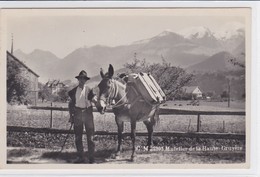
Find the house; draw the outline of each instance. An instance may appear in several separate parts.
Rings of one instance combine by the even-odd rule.
[[[11,53],[8,50],[7,52],[7,60],[16,62],[20,67],[21,69],[21,76],[29,81],[29,83],[26,89],[27,93],[26,98],[32,102],[35,106],[38,99],[38,81],[39,75],[37,74],[33,71],[21,61]]]
[[[200,86],[184,86],[182,89],[184,93],[192,94],[192,98],[202,98],[202,92],[200,88],[198,87]]]
[[[54,95],[57,95],[59,91],[67,87],[68,87],[68,86],[59,80],[54,80],[50,81],[50,80],[44,85],[51,89],[51,93]]]

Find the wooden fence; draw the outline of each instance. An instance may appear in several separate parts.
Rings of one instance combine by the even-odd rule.
[[[236,139],[245,140],[245,134],[231,133],[217,133],[201,132],[201,115],[232,115],[245,116],[245,111],[225,110],[227,111],[208,111],[188,110],[180,109],[164,108],[160,108],[160,110],[159,114],[162,115],[196,115],[197,117],[197,131],[195,132],[178,132],[174,131],[168,132],[154,132],[153,136],[166,136],[181,137],[200,138],[223,139]],[[68,111],[68,108],[60,107],[48,107],[30,106],[29,109],[42,110],[48,110],[51,112],[50,117],[50,128],[41,128],[23,127],[9,126],[7,127],[7,131],[21,132],[28,132],[49,133],[71,134],[74,132],[71,130],[52,129],[53,118],[52,115],[52,111]],[[94,133],[97,135],[117,135],[117,132],[98,131]],[[136,132],[137,136],[147,136],[147,132]],[[130,133],[124,133],[123,136],[130,136]],[[108,109],[105,111],[112,113],[112,109]],[[92,111],[97,112],[96,108],[95,107]],[[223,121],[223,127],[225,126]]]

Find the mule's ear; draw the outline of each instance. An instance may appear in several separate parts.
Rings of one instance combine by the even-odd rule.
[[[102,80],[105,76],[105,75],[102,68],[100,68],[100,74],[102,78]]]
[[[114,69],[112,65],[110,64],[109,63],[108,74],[109,78],[113,78],[112,77],[114,74]]]

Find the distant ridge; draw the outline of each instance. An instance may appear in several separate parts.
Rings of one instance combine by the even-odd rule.
[[[239,69],[233,65],[233,64],[229,61],[235,57],[230,53],[228,52],[220,52],[212,56],[206,60],[189,67],[189,68],[186,69],[189,71],[208,72],[226,71],[234,70]]]
[[[131,44],[114,47],[110,47],[99,45],[91,47],[83,47],[75,50],[62,59],[59,58],[50,52],[37,49],[28,54],[24,53],[20,50],[16,50],[14,54],[15,56],[23,61],[40,75],[39,81],[45,82],[49,79],[72,80],[81,70],[85,69],[90,77],[98,75],[101,67],[106,68],[111,63],[114,67],[119,69],[123,67],[124,64],[133,60],[135,53],[137,58],[141,60],[144,59],[149,63],[156,63],[160,62],[164,59],[173,65],[188,69],[190,71],[194,70],[202,72],[228,69],[232,69],[226,59],[232,56],[237,57],[239,54],[242,62],[245,59],[240,55],[245,52],[244,48],[245,44],[245,39],[243,29],[238,29],[228,33],[228,37],[217,38],[215,33],[204,27],[196,27],[189,33],[182,34],[173,32],[169,30],[164,31],[153,37],[135,42]]]

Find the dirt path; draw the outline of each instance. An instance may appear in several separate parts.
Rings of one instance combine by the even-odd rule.
[[[245,153],[243,152],[222,153],[218,152],[167,152],[169,151],[157,152],[159,151],[149,152],[137,151],[136,159],[134,163],[140,164],[151,164],[149,163],[158,164],[213,164],[217,164],[228,163],[226,164],[235,163],[245,163]],[[7,163],[28,164],[57,164],[72,163],[76,159],[76,155],[75,150],[71,149],[65,151],[59,154],[59,150],[54,151],[49,149],[29,148],[18,148],[8,147],[7,152]],[[97,151],[95,157],[96,155],[96,164],[129,164],[134,162],[129,161],[131,150],[125,150],[121,155],[119,159],[113,158],[114,150],[105,150],[101,151]]]

